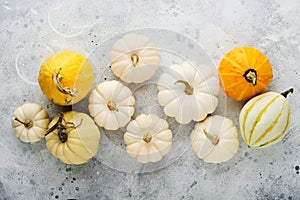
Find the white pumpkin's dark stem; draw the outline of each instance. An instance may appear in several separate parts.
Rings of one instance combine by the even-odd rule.
[[[58,72],[54,72],[52,75],[52,80],[55,86],[61,93],[71,96],[72,98],[70,99],[65,99],[65,103],[68,104],[73,100],[71,99],[75,97],[78,91],[76,88],[64,87],[61,85],[61,81],[63,78],[60,73],[61,67]]]
[[[135,53],[134,52],[131,56],[131,59],[133,67],[137,67],[136,66],[139,61],[139,56]]]
[[[107,104],[108,109],[111,111],[115,110],[116,111],[118,112],[119,111],[115,102],[113,101],[109,101]]]
[[[192,95],[194,92],[194,87],[186,81],[182,80],[178,80],[174,83],[176,84],[179,83],[183,83],[185,86],[184,92],[188,95]]]
[[[152,135],[148,133],[144,136],[143,140],[147,143],[149,143],[152,139]]]
[[[212,144],[217,145],[219,142],[219,137],[215,136],[212,135],[208,133],[206,129],[203,129],[203,131],[205,135],[210,141]]]
[[[293,93],[294,89],[293,91],[293,88],[290,88],[290,89],[286,91],[281,93],[281,95],[285,97],[286,99],[287,97],[287,95],[291,93]]]
[[[247,69],[243,75],[247,82],[248,81],[250,84],[251,82],[253,86],[256,86],[257,82],[257,74],[256,70],[252,69],[248,69],[248,71]]]
[[[16,117],[15,116],[14,120],[24,125],[25,128],[29,129],[33,127],[33,121],[31,120],[24,122],[20,120]]]
[[[68,139],[68,134],[67,129],[74,129],[80,126],[81,125],[83,120],[81,118],[81,122],[77,125],[76,125],[72,122],[66,122],[62,113],[61,113],[58,120],[52,127],[48,129],[45,135],[46,136],[55,130],[57,130],[57,132],[59,139],[62,143],[66,142]],[[62,124],[63,120],[65,123],[65,125]]]

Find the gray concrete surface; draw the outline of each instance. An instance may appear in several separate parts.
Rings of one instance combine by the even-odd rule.
[[[300,97],[299,65],[300,61],[300,1],[282,1],[278,0],[260,1],[231,0],[193,1],[107,1],[6,1],[0,0],[0,7],[0,78],[1,82],[0,93],[1,104],[0,109],[1,130],[0,149],[0,199],[161,199],[300,199],[300,176],[298,167],[300,163],[300,144],[299,127],[300,105],[298,101]],[[237,46],[248,45],[258,48],[267,55],[274,69],[274,78],[268,90],[281,91],[291,87],[295,88],[295,93],[289,97],[292,109],[291,125],[288,133],[281,142],[268,148],[259,150],[249,149],[240,137],[241,144],[237,155],[228,162],[220,164],[208,164],[197,158],[189,146],[189,135],[194,123],[180,126],[172,119],[166,118],[157,103],[155,82],[159,75],[142,85],[128,85],[134,91],[137,101],[137,108],[134,117],[143,112],[154,112],[167,119],[174,133],[174,145],[172,150],[160,163],[140,165],[126,154],[122,136],[124,129],[115,132],[101,131],[102,138],[98,154],[87,163],[79,166],[65,165],[52,156],[46,148],[44,140],[34,144],[23,143],[14,136],[10,124],[10,120],[15,109],[26,102],[40,103],[47,109],[52,117],[61,111],[70,109],[57,106],[47,100],[41,92],[37,82],[37,78],[40,64],[52,53],[65,49],[73,49],[87,56],[93,65],[95,72],[95,85],[107,79],[115,79],[109,68],[109,53],[112,44],[127,32],[134,32],[148,35],[160,48],[163,68],[186,59],[212,66],[215,70],[222,56],[228,51]],[[245,102],[237,102],[228,98],[221,91],[219,106],[215,113],[230,117],[238,126],[238,113]],[[87,99],[71,108],[78,111],[86,112]]]

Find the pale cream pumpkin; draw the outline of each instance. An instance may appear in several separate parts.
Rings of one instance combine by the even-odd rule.
[[[98,149],[100,138],[100,132],[98,128],[93,121],[87,114],[71,111],[64,113],[57,117],[52,120],[49,125],[49,130],[48,130],[45,138],[46,140],[46,145],[52,155],[59,159],[62,162],[68,164],[81,164],[87,162],[91,158],[96,155]]]
[[[244,140],[249,147],[257,148],[261,148],[269,146],[278,142],[282,139],[287,132],[289,126],[290,120],[290,105],[286,97],[288,93],[293,92],[293,89],[291,89],[281,94],[274,92],[268,92],[257,96],[251,99],[245,104],[240,113],[239,119],[241,134]]]
[[[44,137],[48,127],[49,122],[50,122],[48,113],[40,105],[33,103],[27,103],[16,109],[16,111],[15,111],[11,122],[13,130],[15,134],[21,141],[26,142],[35,142],[39,141]]]
[[[89,97],[89,104],[88,108],[91,115],[99,126],[103,127],[108,130],[116,130],[121,127],[125,126],[130,120],[132,115],[133,115],[134,111],[135,100],[130,89],[121,83],[117,81],[107,81],[99,84]]]
[[[160,60],[157,47],[145,36],[136,34],[128,34],[116,42],[112,48],[110,58],[111,64],[111,68],[114,74],[122,80],[128,83],[140,83],[151,78],[155,73],[159,66]]]
[[[192,148],[199,158],[203,159],[205,162],[214,163],[219,163],[224,162],[232,158],[237,152],[239,146],[238,131],[231,119],[216,115],[214,116],[209,116],[203,121],[196,124],[194,129],[191,134],[191,138]]]
[[[171,117],[175,117],[176,121],[182,124],[186,124],[193,120],[196,121],[200,121],[206,118],[207,115],[213,112],[216,108],[218,104],[217,96],[219,93],[219,84],[218,79],[214,76],[211,68],[204,66],[200,66],[197,68],[189,62],[185,62],[181,65],[173,65],[163,74],[161,76],[158,82],[158,101],[161,106],[164,106],[164,111],[166,115]]]
[[[137,159],[137,161],[141,163],[156,162],[160,161],[163,157],[165,155],[171,150],[172,144],[172,131],[168,127],[168,123],[154,114],[142,114],[138,116],[137,115],[136,119],[130,122],[127,127],[127,131],[124,135],[124,141],[126,145],[126,150],[129,155]]]

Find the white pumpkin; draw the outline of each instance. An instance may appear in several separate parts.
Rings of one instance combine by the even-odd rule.
[[[35,142],[39,141],[46,136],[45,135],[45,134],[47,130],[49,122],[50,122],[48,113],[40,105],[33,103],[27,103],[16,109],[16,111],[15,111],[11,122],[13,130],[15,134],[21,141],[26,142]]]
[[[91,115],[99,126],[103,127],[108,130],[116,130],[121,127],[125,126],[131,119],[132,114],[133,116],[134,110],[135,100],[130,89],[121,83],[117,81],[105,81],[107,82],[100,83],[92,93],[89,98],[89,104],[88,109]]]
[[[137,159],[138,162],[142,163],[155,162],[160,161],[163,157],[165,155],[171,150],[172,144],[172,131],[168,127],[168,123],[154,114],[142,114],[138,116],[137,115],[136,119],[130,122],[127,127],[127,131],[124,135],[124,141],[126,145],[126,150],[129,155]]]
[[[100,132],[98,128],[93,121],[87,114],[71,111],[64,113],[57,117],[52,120],[49,125],[49,130],[48,130],[45,138],[46,140],[46,147],[48,148],[52,155],[59,159],[62,162],[68,164],[81,164],[87,162],[91,158],[96,155],[98,148],[100,140]]]
[[[239,146],[238,131],[234,124],[232,120],[221,116],[216,115],[214,116],[209,116],[203,121],[196,124],[194,129],[191,134],[191,138],[192,148],[199,158],[203,159],[205,162],[212,163],[219,163],[227,161],[233,157],[237,153]]]
[[[151,78],[155,73],[159,66],[160,60],[157,47],[147,37],[142,35],[132,34],[128,34],[121,39],[116,42],[112,48],[110,57],[111,67],[114,74],[122,80],[128,83],[140,83]]]
[[[196,121],[200,121],[206,118],[207,115],[213,112],[216,108],[218,104],[217,96],[219,93],[219,84],[218,79],[214,76],[211,68],[204,66],[199,66],[198,69],[189,62],[185,62],[181,65],[174,65],[169,68],[166,73],[162,74],[158,82],[158,101],[161,106],[164,106],[164,111],[166,115],[171,117],[175,117],[176,121],[182,124],[186,124],[193,120]]]
[[[269,146],[276,143],[280,141],[287,132],[290,121],[290,105],[286,97],[288,93],[293,92],[293,90],[291,89],[281,94],[274,92],[268,92],[257,96],[253,98],[246,103],[242,109],[240,113],[239,119],[241,134],[244,140],[249,147],[257,148],[261,148]]]

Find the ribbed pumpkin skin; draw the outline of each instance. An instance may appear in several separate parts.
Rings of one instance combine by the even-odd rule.
[[[163,156],[170,152],[172,145],[172,132],[169,128],[168,122],[160,118],[154,114],[141,114],[134,119],[128,124],[126,133],[124,135],[124,142],[126,145],[126,150],[129,155],[137,159],[138,162],[142,163],[157,162],[161,160]],[[147,142],[144,139],[147,133],[151,135],[151,140]]]
[[[130,89],[122,84],[121,82],[115,81],[106,81],[99,84],[91,94],[89,98],[89,102],[88,109],[91,116],[94,117],[94,121],[100,126],[108,130],[116,130],[126,125],[130,121],[135,109],[134,107],[135,103],[135,99]],[[110,110],[107,105],[111,100],[116,104],[117,110]]]
[[[45,134],[47,130],[49,122],[50,122],[48,113],[40,105],[33,103],[27,103],[21,106],[22,107],[17,108],[11,121],[12,127],[15,134],[21,141],[26,142],[35,142],[39,141],[46,136],[45,135]],[[30,128],[26,128],[23,124],[16,120],[16,118],[22,122],[25,122],[32,121],[32,127]]]
[[[92,87],[94,79],[93,70],[91,65],[86,58],[77,52],[73,51],[65,50],[52,55],[46,59],[44,63],[41,65],[38,80],[41,89],[47,98],[55,103],[59,105],[66,106],[74,104],[78,102],[84,98],[88,93]],[[56,88],[52,79],[53,72],[60,72],[61,76],[63,77],[61,81],[61,86],[64,87],[76,88],[78,91],[76,95],[68,104],[67,101],[73,98],[70,95],[64,94]]]
[[[159,67],[160,59],[157,47],[155,45],[149,38],[143,35],[135,34],[126,35],[115,43],[112,48],[110,58],[112,72],[123,81],[129,83],[140,83],[150,79],[152,77],[153,77]],[[136,54],[139,58],[136,66],[133,65],[131,58],[132,54]]]
[[[254,96],[263,92],[267,89],[272,78],[273,77],[272,68],[269,61],[266,56],[255,48],[244,46],[246,47],[238,47],[229,52],[224,56],[219,65],[218,72],[222,87],[227,95],[228,96],[236,100],[247,100]],[[254,69],[257,74],[257,82],[255,86],[250,82],[247,81],[243,75],[249,69]]]
[[[100,138],[100,132],[98,128],[93,121],[87,114],[71,111],[64,113],[64,118],[66,122],[72,122],[76,125],[80,125],[74,129],[67,129],[68,133],[68,138],[66,142],[62,143],[58,136],[58,132],[59,131],[55,130],[45,137],[46,141],[46,146],[53,155],[54,156],[59,159],[64,163],[69,164],[81,164],[87,162],[91,158],[97,154]],[[49,124],[49,128],[53,126],[57,121],[59,117],[55,117]],[[64,126],[66,124],[63,122]],[[80,123],[82,119],[82,123]]]
[[[191,122],[192,120],[197,121],[201,121],[205,119],[207,115],[214,112],[218,104],[218,96],[220,88],[218,78],[214,76],[213,72],[211,68],[206,66],[200,66],[196,67],[190,62],[185,62],[180,65],[176,64],[169,67],[167,71],[161,75],[157,85],[158,91],[157,97],[159,104],[164,107],[164,112],[167,116],[171,117],[175,117],[176,121],[181,124],[186,124]],[[185,88],[184,84],[175,84],[179,80],[183,80],[191,84],[194,89],[194,93],[190,95],[186,94],[184,90]]]
[[[203,121],[196,123],[190,137],[193,151],[197,154],[198,157],[209,163],[219,163],[227,161],[233,157],[237,153],[239,146],[238,131],[232,120],[218,115],[208,117]],[[204,128],[208,132],[214,136],[218,136],[219,140],[218,144],[212,144],[210,140],[206,137],[204,133]]]
[[[275,92],[268,92],[257,96],[248,101],[242,109],[240,113],[239,120],[241,133],[244,140],[249,147],[260,148],[266,147],[276,143],[280,141],[283,137],[287,131],[290,121],[290,105],[286,98],[280,94]]]

